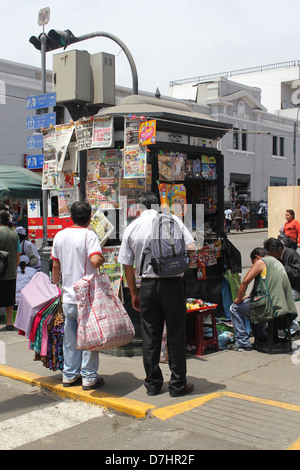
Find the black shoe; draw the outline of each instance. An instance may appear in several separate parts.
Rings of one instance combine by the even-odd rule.
[[[147,390],[147,392],[146,392],[148,396],[155,396],[159,394],[161,390],[161,387],[157,389]]]
[[[178,391],[177,392],[173,390],[169,390],[169,393],[171,397],[179,397],[190,393],[194,391],[194,385],[191,383],[189,383],[185,385],[185,386],[182,390]]]
[[[92,385],[88,386],[83,385],[82,388],[82,390],[93,390],[97,389],[105,384],[103,377],[98,377],[96,382]]]
[[[6,325],[5,329],[8,331],[14,331],[14,325]]]

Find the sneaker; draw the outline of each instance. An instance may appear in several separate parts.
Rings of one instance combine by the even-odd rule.
[[[77,377],[73,382],[63,382],[63,387],[70,387],[78,385],[82,383],[82,379],[81,377]]]
[[[245,351],[252,351],[253,349],[253,347],[252,346],[246,347],[239,346],[235,343],[232,343],[228,345],[225,347],[229,350],[242,352]]]
[[[82,385],[82,390],[94,390],[104,385],[105,383],[104,378],[99,376],[94,384],[90,385]]]
[[[295,333],[291,334],[291,340],[294,341],[300,339],[300,330],[297,330]]]
[[[171,397],[179,397],[190,393],[194,391],[194,385],[191,383],[189,383],[185,385],[185,386],[182,390],[178,391],[170,390],[169,393]]]

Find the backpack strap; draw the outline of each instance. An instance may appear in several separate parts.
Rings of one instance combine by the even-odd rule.
[[[145,248],[144,249],[142,253],[142,257],[140,267],[140,271],[139,276],[142,276],[143,270],[145,259],[147,255],[147,254],[151,253],[151,244],[150,244]]]

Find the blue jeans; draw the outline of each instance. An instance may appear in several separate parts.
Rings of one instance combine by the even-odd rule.
[[[237,304],[233,303],[230,308],[231,313],[231,317],[234,330],[236,345],[241,348],[250,347],[252,346],[249,340],[249,332],[250,310],[250,298],[246,298],[241,304]],[[257,324],[256,327],[256,333],[258,337],[262,337],[266,335],[264,329],[265,324]]]
[[[65,318],[63,348],[64,359],[63,378],[63,383],[73,383],[78,377],[82,376],[82,384],[85,386],[93,385],[96,381],[98,376],[97,372],[99,365],[99,355],[97,351],[82,351],[77,349],[77,324],[78,310],[76,304],[63,304],[63,311]]]

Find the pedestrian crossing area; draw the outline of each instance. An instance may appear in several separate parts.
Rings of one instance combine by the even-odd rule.
[[[12,450],[27,444],[73,427],[81,424],[89,420],[109,414],[103,408],[78,402],[68,401],[63,401],[54,405],[35,410],[16,417],[10,418],[0,422],[0,450]]]

